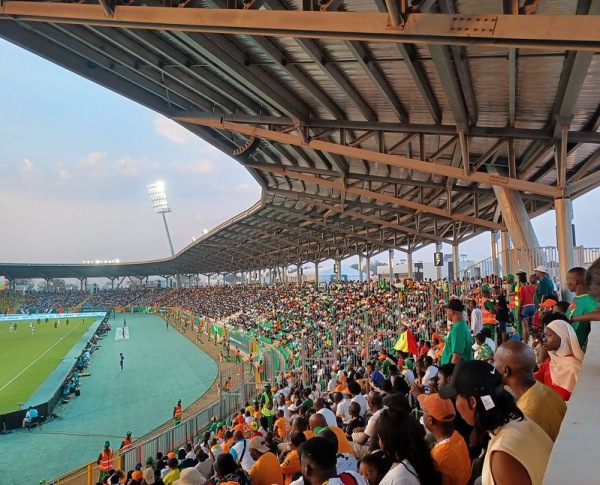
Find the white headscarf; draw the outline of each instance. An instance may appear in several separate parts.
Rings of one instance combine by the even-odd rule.
[[[577,335],[569,323],[562,320],[555,320],[546,326],[560,337],[561,343],[558,350],[548,352],[551,360],[550,365],[550,372],[553,383],[572,393],[577,381],[582,363],[584,354],[578,342]]]

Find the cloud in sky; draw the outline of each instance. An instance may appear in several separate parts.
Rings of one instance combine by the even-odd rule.
[[[129,156],[125,156],[120,159],[116,162],[116,170],[122,174],[132,176],[139,175],[145,171],[145,164]]]
[[[22,160],[21,165],[21,171],[22,175],[26,178],[30,178],[34,175],[35,171],[35,168],[32,161],[28,158],[26,158]]]
[[[156,133],[177,144],[182,144],[190,142],[196,138],[194,135],[177,123],[161,115],[158,115],[154,118],[153,123],[154,129]]]
[[[108,157],[106,152],[95,151],[89,153],[81,158],[80,163],[85,167],[95,167],[99,165]]]
[[[171,165],[174,171],[184,173],[209,174],[217,172],[217,167],[213,161],[209,159],[200,160],[187,163],[177,162],[172,162]]]

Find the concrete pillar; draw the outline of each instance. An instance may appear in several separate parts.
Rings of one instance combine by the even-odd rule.
[[[338,282],[342,280],[341,259],[336,259],[335,261],[336,267],[337,265],[336,272],[336,279]]]
[[[272,273],[273,275],[272,268],[269,268],[269,284],[272,284],[273,282]]]
[[[368,254],[365,256],[366,262],[366,274],[367,282],[371,283],[371,272],[370,261],[370,257]]]
[[[455,280],[459,278],[460,278],[461,273],[460,272],[460,262],[459,247],[458,243],[454,243],[452,246],[452,254],[454,270],[452,278]]]
[[[358,269],[359,271],[359,281],[362,282],[364,281],[363,272],[363,256],[361,255],[359,255]]]
[[[492,270],[494,275],[499,276],[500,274],[498,255],[498,231],[492,229],[491,234],[491,250],[492,266]]]
[[[437,268],[436,266],[436,272],[437,278],[438,280],[442,278],[442,271],[443,267],[438,266]],[[442,243],[440,242],[436,242],[435,247],[436,252],[442,252],[443,248]]]
[[[389,278],[390,288],[392,288],[394,283],[394,260],[393,262],[394,250],[390,249],[388,253],[389,257],[388,259],[389,273]]]
[[[301,263],[298,263],[297,266],[297,282],[298,284],[302,284],[303,276],[302,271],[302,267]]]
[[[317,261],[316,260],[314,264],[315,268],[315,271],[314,269],[315,275],[315,283],[318,284],[319,280],[319,262]]]
[[[507,230],[502,230],[500,234],[501,244],[502,249],[501,256],[501,261],[503,274],[505,275],[513,273],[511,262],[510,251],[510,238]]]
[[[574,245],[572,229],[572,222],[573,216],[571,198],[560,198],[555,200],[555,210],[556,220],[557,240],[560,286],[563,300],[569,301],[572,299],[572,295],[566,287],[566,279],[567,273],[571,268],[575,266],[574,249]]]
[[[414,276],[413,255],[411,250],[410,249],[407,253],[408,276],[410,278],[414,278]]]

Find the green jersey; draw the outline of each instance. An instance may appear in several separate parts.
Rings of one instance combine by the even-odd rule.
[[[454,323],[453,327],[446,337],[445,344],[441,358],[441,365],[446,364],[451,362],[453,353],[461,354],[463,360],[473,360],[472,347],[472,339],[471,334],[466,322],[461,320],[461,321]]]
[[[570,318],[583,315],[592,312],[598,308],[599,304],[594,298],[587,294],[581,294],[583,295],[576,296],[566,312],[566,316]],[[590,322],[581,322],[572,322],[572,326],[577,336],[580,345],[583,349],[587,342],[588,336],[591,330],[591,326]]]

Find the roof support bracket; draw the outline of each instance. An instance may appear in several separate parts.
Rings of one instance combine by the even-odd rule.
[[[99,2],[103,10],[106,17],[112,18],[114,15],[114,11],[111,5],[109,5],[109,1],[110,0],[99,0]],[[112,0],[110,3],[114,6],[114,2]]]

